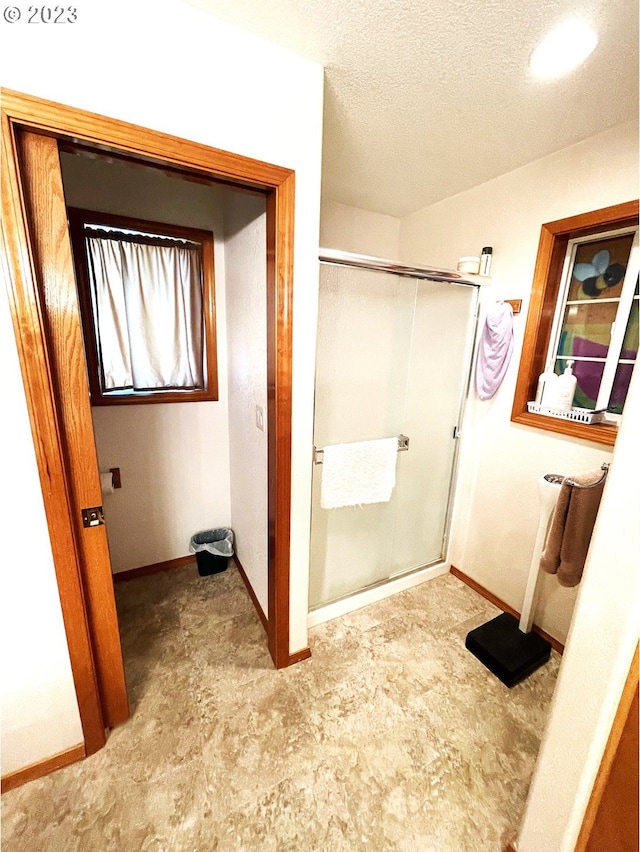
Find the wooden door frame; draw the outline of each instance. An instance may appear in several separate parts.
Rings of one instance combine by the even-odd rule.
[[[591,794],[574,852],[585,852],[589,847],[593,831],[599,816],[599,811],[605,792],[612,793],[608,789],[611,779],[611,773],[626,726],[637,729],[637,713],[639,674],[638,670],[639,660],[639,650],[636,644],[633,660],[626,680]],[[631,799],[631,788],[637,791],[637,776],[627,792]],[[632,709],[635,701],[635,718],[632,718]]]
[[[601,802],[610,782],[611,772],[625,728],[632,725],[637,731],[637,719],[631,717],[633,703],[637,712],[639,673],[639,649],[637,644],[630,669],[626,679],[597,774],[592,789],[575,846],[573,852],[587,852]],[[515,837],[505,847],[504,852],[517,852],[517,838]]]
[[[105,743],[104,716],[99,693],[97,672],[100,650],[87,604],[86,575],[77,529],[80,506],[75,506],[66,463],[65,426],[56,393],[43,296],[39,286],[32,235],[29,230],[16,137],[23,130],[54,137],[59,142],[83,144],[154,165],[264,193],[266,197],[267,235],[266,268],[267,288],[268,476],[268,647],[276,668],[284,668],[302,657],[289,651],[289,590],[290,556],[292,345],[293,248],[295,197],[295,173],[291,170],[4,88],[1,92],[2,150],[2,236],[6,257],[8,295],[23,378],[66,633],[87,752],[91,753]],[[103,591],[113,596],[113,586]]]

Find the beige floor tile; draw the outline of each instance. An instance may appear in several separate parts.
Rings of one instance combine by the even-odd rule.
[[[84,852],[158,850],[165,852],[270,852],[384,852],[500,852],[519,823],[561,660],[555,652],[549,664],[509,691],[463,647],[467,631],[496,615],[498,610],[449,574],[311,630],[312,658],[281,672],[275,670],[268,653],[265,633],[234,565],[221,574],[200,578],[194,566],[115,585],[132,717],[111,733],[106,747],[93,757],[2,796],[4,852]]]

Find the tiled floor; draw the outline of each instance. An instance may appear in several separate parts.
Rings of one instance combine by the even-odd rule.
[[[263,630],[234,566],[225,573],[201,579],[192,567],[117,585],[117,595],[132,718],[112,733],[105,748],[90,759],[3,795],[2,849],[6,852],[103,852],[245,850],[261,852],[348,852],[394,850],[417,852],[500,852],[518,825],[545,722],[559,664],[558,655],[521,685],[509,691],[463,648],[466,632],[498,611],[450,574],[311,630],[312,659],[277,673],[272,667]]]

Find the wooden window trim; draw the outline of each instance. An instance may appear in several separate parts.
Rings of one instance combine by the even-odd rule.
[[[528,412],[527,403],[535,398],[538,378],[544,369],[560,285],[563,263],[569,241],[578,237],[598,234],[617,228],[637,225],[639,205],[636,200],[543,224],[541,232],[522,352],[511,417],[512,422],[598,443],[614,445],[617,433],[617,426],[613,424],[584,424]]]
[[[214,249],[213,235],[210,231],[99,212],[68,206],[67,211],[77,280],[91,400],[91,406],[135,405],[144,404],[188,403],[218,400],[218,381],[215,294]],[[103,393],[99,379],[99,367],[98,348],[92,319],[93,315],[83,230],[85,224],[97,224],[124,229],[137,230],[190,240],[201,245],[203,285],[204,344],[206,355],[206,389],[178,391],[165,390],[145,392],[139,391],[120,396]]]

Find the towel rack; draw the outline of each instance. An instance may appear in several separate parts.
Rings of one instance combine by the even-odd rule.
[[[579,483],[575,482],[567,476],[567,481],[570,483],[572,487],[580,489],[587,489],[601,484],[602,480],[607,476],[609,468],[609,463],[604,461],[601,465],[600,469],[602,473],[601,477],[596,482],[586,485]]]
[[[609,462],[603,462],[600,468],[602,475],[598,481],[587,486],[575,482],[568,477],[556,474],[548,474],[542,477],[539,484],[540,512],[539,526],[532,556],[519,625],[520,632],[527,634],[532,630],[535,608],[537,600],[539,580],[542,573],[540,566],[540,561],[546,540],[550,520],[553,513],[561,485],[566,481],[573,487],[581,489],[593,487],[600,484],[607,475],[609,470]]]
[[[402,434],[397,437],[398,443],[398,452],[404,452],[409,450],[409,437]],[[322,464],[323,460],[319,456],[324,454],[324,449],[320,448],[316,448],[314,445],[314,456],[313,460],[314,464]]]

